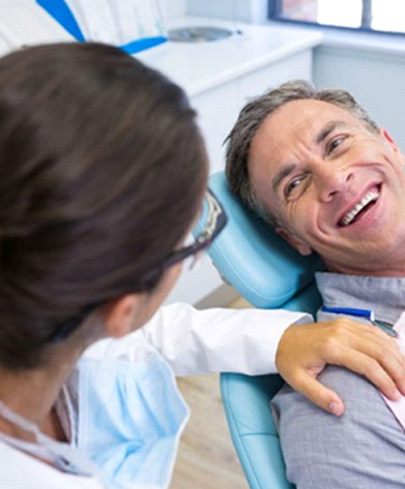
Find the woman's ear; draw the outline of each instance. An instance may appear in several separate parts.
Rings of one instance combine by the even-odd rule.
[[[283,227],[279,227],[281,226],[275,228],[276,233],[285,240],[289,243],[289,245],[299,252],[301,255],[306,256],[311,255],[313,252],[312,248],[306,243],[295,235]]]
[[[135,312],[140,304],[140,295],[134,294],[128,294],[112,301],[105,306],[104,313],[104,321],[107,335],[114,338],[118,338],[124,336],[134,330],[134,322]]]

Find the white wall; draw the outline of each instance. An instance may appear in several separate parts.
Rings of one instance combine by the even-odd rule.
[[[186,11],[186,0],[161,0],[163,8],[165,9],[165,13],[167,17],[168,22],[169,22],[175,18],[184,15]]]
[[[363,48],[356,49],[351,47],[322,46],[316,49],[314,59],[314,81],[320,87],[338,87],[347,89],[365,108],[378,125],[386,127],[392,135],[401,149],[405,151],[405,70],[404,55]]]

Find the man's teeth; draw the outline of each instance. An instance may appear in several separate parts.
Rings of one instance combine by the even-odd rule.
[[[373,190],[369,191],[355,207],[345,215],[341,221],[342,225],[345,226],[349,225],[359,213],[363,208],[371,202],[377,200],[379,196],[379,192]]]

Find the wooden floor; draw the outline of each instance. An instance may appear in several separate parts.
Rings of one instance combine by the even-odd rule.
[[[191,410],[191,417],[181,440],[178,458],[175,468],[173,481],[170,486],[171,489],[249,489],[233,448],[228,431],[219,391],[218,375],[213,375],[190,377],[178,379],[179,387]],[[245,307],[249,306],[242,300],[237,300],[231,307]]]
[[[219,393],[218,379],[217,375],[202,376],[179,379],[180,388],[191,410],[191,418],[181,440],[179,454],[175,469],[173,481],[170,487],[174,489],[248,489],[232,445],[228,432]]]

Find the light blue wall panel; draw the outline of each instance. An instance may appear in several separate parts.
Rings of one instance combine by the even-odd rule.
[[[366,109],[379,125],[387,128],[403,151],[405,151],[405,55],[371,50],[322,46],[316,49],[313,62],[314,70],[314,81],[320,87],[338,87],[348,89]]]

